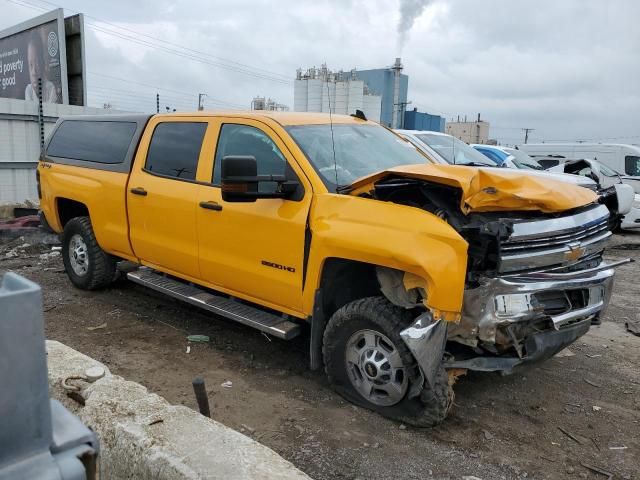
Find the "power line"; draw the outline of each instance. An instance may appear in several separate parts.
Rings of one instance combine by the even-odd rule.
[[[197,50],[156,37],[124,27],[96,17],[83,13],[85,17],[90,18],[118,29],[122,30],[157,41],[198,54],[242,67],[270,74],[275,76],[279,76],[288,81],[290,81],[290,76],[262,68],[260,68],[245,64]],[[37,0],[39,1],[57,8],[65,8],[48,0]],[[74,13],[81,13],[68,8],[66,9]]]
[[[293,84],[292,80],[286,79],[284,75],[280,74],[271,74],[263,73],[258,69],[248,66],[240,67],[238,62],[230,61],[239,65],[237,66],[226,64],[219,61],[212,61],[202,57],[202,55],[212,56],[200,53],[189,53],[189,51],[196,52],[195,50],[184,47],[165,40],[159,40],[154,37],[121,27],[117,27],[135,34],[152,38],[156,41],[160,41],[167,44],[172,45],[173,49],[168,47],[106,28],[93,22],[85,21],[85,24],[94,30],[150,48],[162,51],[182,58],[189,59],[204,64],[222,68],[256,78],[272,81],[283,84]],[[27,0],[5,0],[11,3],[25,7],[41,10],[48,10]],[[55,4],[38,0],[60,8],[65,8]],[[97,19],[100,23],[110,24],[111,23]],[[175,50],[176,48],[186,50],[188,51]],[[84,15],[89,18],[95,18],[88,15]],[[75,10],[67,9],[73,12]]]

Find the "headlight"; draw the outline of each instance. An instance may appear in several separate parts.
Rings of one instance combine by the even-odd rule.
[[[640,209],[640,196],[639,194],[635,194],[633,204],[632,204],[634,208],[636,208]]]

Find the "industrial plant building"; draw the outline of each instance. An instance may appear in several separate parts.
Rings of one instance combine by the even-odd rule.
[[[358,109],[363,111],[367,118],[392,128],[402,128],[403,113],[407,104],[408,76],[401,73],[403,67],[398,57],[392,67],[359,71],[354,69],[347,72],[341,71],[333,72],[324,65],[320,68],[310,68],[305,71],[298,69],[294,86],[294,111],[329,112],[340,114],[352,114]]]
[[[450,122],[446,124],[446,133],[455,137],[467,143],[474,144],[487,144],[489,140],[489,130],[490,124],[480,118],[480,114],[479,113],[476,121],[466,121],[466,117],[463,121]]]
[[[432,131],[444,133],[445,129],[445,119],[440,116],[418,111],[416,108],[404,112],[404,116],[402,128],[408,130],[415,130]]]

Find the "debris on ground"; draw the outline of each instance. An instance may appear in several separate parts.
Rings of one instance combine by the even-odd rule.
[[[578,436],[570,432],[562,427],[558,426],[558,429],[564,434],[577,443],[581,445],[585,442]]]
[[[202,343],[206,343],[210,341],[210,337],[205,335],[188,335],[187,338],[188,341],[193,342]]]
[[[640,319],[636,318],[635,320],[627,319],[625,322],[625,326],[626,330],[634,335],[639,336],[640,336]]]
[[[92,331],[98,330],[107,328],[107,323],[105,322],[101,324],[96,326],[87,327],[87,330]]]
[[[571,357],[575,356],[575,353],[570,350],[569,348],[566,348],[562,350],[555,355],[556,358]]]
[[[189,344],[186,349],[186,354],[189,354],[191,349],[191,347]]]
[[[585,378],[584,381],[590,385],[597,388],[602,388],[602,385],[596,383],[590,380]]]
[[[602,407],[600,407],[595,405],[593,406],[592,407],[593,411],[598,411],[602,410]]]
[[[233,384],[232,381],[226,380],[220,385],[224,388],[232,388]]]
[[[609,479],[607,480],[612,480],[613,478],[613,474],[598,467],[594,466],[581,462],[581,465],[591,471],[595,473],[598,473],[607,477]]]

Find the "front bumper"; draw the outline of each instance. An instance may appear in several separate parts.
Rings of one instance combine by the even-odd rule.
[[[462,354],[457,354],[447,359],[444,365],[448,368],[464,368],[487,371],[503,370],[509,371],[516,365],[548,358],[587,332],[592,321],[604,312],[611,296],[614,274],[613,267],[626,261],[603,265],[591,269],[567,273],[543,272],[484,279],[480,286],[465,292],[463,313],[460,323],[448,325],[448,340],[470,347]]]

